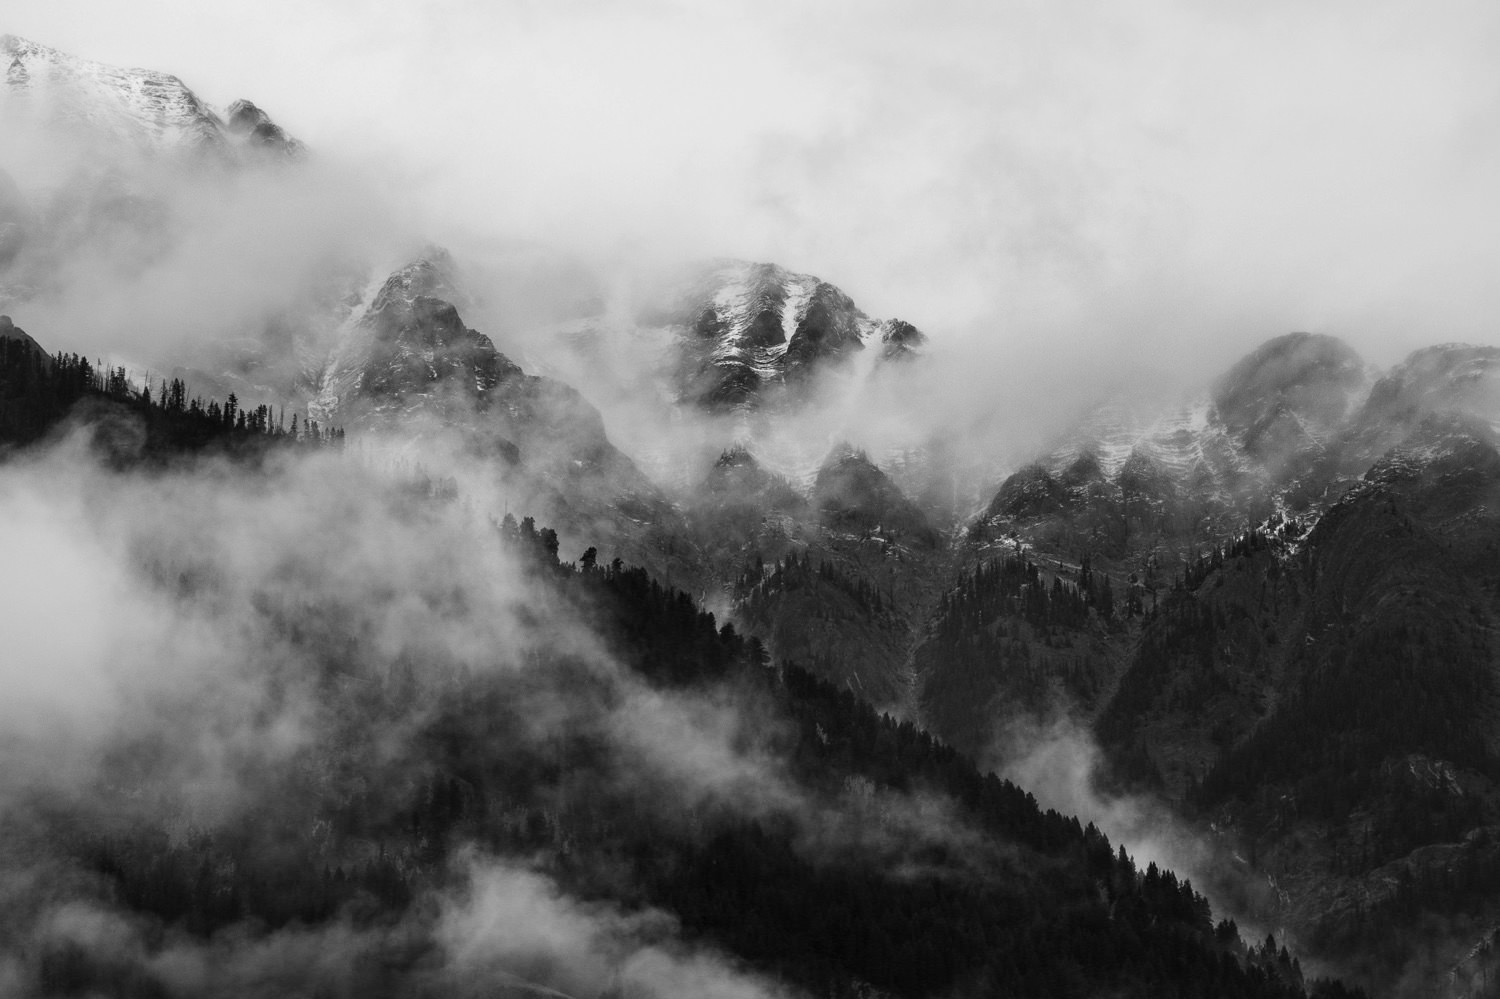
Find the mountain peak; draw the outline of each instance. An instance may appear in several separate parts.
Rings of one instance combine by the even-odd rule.
[[[11,317],[7,315],[0,315],[0,343],[7,342],[19,342],[26,345],[44,357],[48,356],[39,343],[22,329],[15,325]]]
[[[902,359],[915,356],[927,340],[927,336],[910,323],[900,319],[885,320],[879,324],[882,347],[881,358],[887,360]]]
[[[305,145],[287,134],[266,112],[250,101],[241,99],[233,102],[226,110],[226,127],[229,133],[256,147],[291,158],[298,158],[306,153]]]
[[[1363,360],[1344,341],[1329,335],[1296,332],[1270,339],[1233,366],[1215,385],[1211,394],[1215,410],[1225,429],[1251,454],[1263,458],[1283,454],[1318,440],[1339,425],[1369,386],[1370,378]]]
[[[848,358],[873,341],[883,345],[882,357],[900,357],[913,351],[925,338],[913,325],[901,321],[879,322],[866,315],[843,290],[813,275],[797,273],[773,263],[720,259],[696,271],[675,294],[676,302],[661,315],[650,317],[678,330],[681,353],[677,380],[679,398],[713,409],[753,408],[761,403],[770,389],[792,386],[815,371]]]
[[[410,307],[418,297],[438,298],[461,306],[468,300],[455,278],[452,257],[441,247],[426,247],[419,256],[390,274],[373,300],[366,318],[377,315],[392,307]]]
[[[833,529],[891,536],[909,536],[925,546],[935,546],[940,540],[937,532],[922,512],[863,451],[845,441],[833,448],[816,475],[812,496],[825,524]]]
[[[755,469],[759,468],[759,462],[744,443],[736,443],[722,452],[715,462],[715,468],[746,468]]]

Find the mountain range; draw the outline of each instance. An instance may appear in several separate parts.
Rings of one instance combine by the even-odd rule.
[[[174,793],[167,752],[142,739],[109,749],[124,771],[96,810],[31,787],[23,841],[139,927],[137,953],[93,956],[52,941],[10,960],[48,993],[188,994],[177,951],[336,926],[360,955],[405,941],[372,987],[419,995],[504,979],[498,994],[674,994],[635,979],[648,944],[685,966],[709,953],[765,988],[843,995],[1023,994],[1342,994],[1301,967],[1334,973],[1375,995],[1489,995],[1500,910],[1500,735],[1494,638],[1500,612],[1500,348],[1442,343],[1379,371],[1338,338],[1309,332],[1274,336],[1202,385],[1144,389],[1101,400],[997,482],[954,482],[938,434],[893,456],[825,405],[881,385],[912,386],[943,342],[901,319],[873,320],[833,283],[772,264],[721,259],[682,269],[618,309],[601,278],[569,277],[555,307],[486,334],[465,315],[497,314],[485,276],[434,244],[399,262],[332,269],[298,310],[231,344],[92,367],[66,355],[68,330],[18,329],[47,282],[37,266],[115,226],[157,231],[158,208],[124,176],[90,180],[71,243],[53,231],[60,213],[0,173],[0,305],[0,426],[18,468],[81,425],[144,427],[120,474],[190,475],[204,452],[259,474],[309,426],[341,428],[343,451],[422,571],[381,588],[334,573],[349,592],[256,590],[253,620],[312,674],[275,677],[269,689],[305,689],[318,734],[256,779],[290,802],[259,825],[173,831],[174,815],[124,803]],[[4,35],[7,107],[141,156],[202,158],[202,170],[294,171],[313,154],[245,100],[217,112],[173,76],[102,66]],[[545,896],[611,925],[610,973],[565,974],[568,950],[494,957],[490,977],[431,955],[453,952],[451,877],[476,851],[531,864]],[[389,636],[352,594],[418,622],[507,614],[477,589],[443,585],[418,539],[467,504],[485,505],[484,558],[515,563],[534,601],[521,616],[518,673],[476,672],[466,643]],[[1104,829],[1036,806],[1050,791],[1003,782],[1034,748],[1019,734],[1067,721],[1101,760],[1090,794],[1142,805],[1202,845],[1190,883],[1111,847]],[[223,569],[150,544],[142,572],[176,600],[231,601]],[[612,426],[622,397],[651,420]],[[709,774],[727,790],[672,797]],[[216,399],[188,404],[164,374]],[[325,578],[288,555],[290,578]],[[601,673],[592,648],[625,665]]]

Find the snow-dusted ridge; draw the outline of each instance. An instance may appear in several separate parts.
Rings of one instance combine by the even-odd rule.
[[[199,97],[175,75],[147,69],[118,67],[77,57],[12,34],[0,35],[0,62],[5,68],[0,100],[52,127],[70,128],[147,152],[199,152],[231,159],[258,151],[293,157],[303,155],[304,145],[286,135],[264,112],[247,101],[236,101],[222,112]]]

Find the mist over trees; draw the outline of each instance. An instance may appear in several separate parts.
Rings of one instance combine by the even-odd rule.
[[[687,595],[589,546],[575,562],[562,561],[558,533],[527,516],[485,520],[465,512],[451,483],[422,474],[375,475],[338,448],[289,449],[242,462],[253,439],[293,442],[261,409],[189,401],[179,381],[154,397],[72,355],[31,354],[3,380],[19,428],[36,428],[69,397],[77,434],[106,434],[113,420],[163,421],[156,470],[47,443],[11,451],[6,481],[65,475],[80,498],[112,491],[104,522],[75,543],[95,553],[51,587],[115,576],[131,590],[123,605],[99,604],[105,628],[128,628],[137,614],[156,621],[118,667],[74,688],[31,690],[34,713],[99,712],[86,732],[17,730],[5,786],[6,986],[43,995],[239,995],[279,984],[372,994],[435,994],[528,982],[577,994],[860,994],[865,988],[913,998],[947,990],[1067,995],[1102,986],[1137,994],[1341,995],[1341,986],[1309,983],[1283,947],[1244,943],[1187,882],[1133,860],[1095,828],[1050,810],[906,721],[884,716],[704,611]],[[50,520],[5,494],[7,529],[48,531]],[[546,912],[556,929],[539,937],[523,927]],[[853,597],[874,608],[880,595],[845,582]],[[208,477],[199,470],[209,454],[228,464]],[[838,585],[835,569],[795,567]],[[62,739],[51,764],[31,752]],[[188,649],[164,645],[206,628]]]

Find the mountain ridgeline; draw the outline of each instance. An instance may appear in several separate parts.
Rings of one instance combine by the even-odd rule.
[[[922,670],[926,715],[936,731],[977,753],[993,743],[996,719],[1066,710],[1091,719],[1114,784],[1161,797],[1214,842],[1229,883],[1262,872],[1277,890],[1253,893],[1240,910],[1293,933],[1309,953],[1336,960],[1370,985],[1447,976],[1481,992],[1490,974],[1497,762],[1496,620],[1497,487],[1495,352],[1458,344],[1424,349],[1378,378],[1332,338],[1294,335],[1271,341],[1231,369],[1199,406],[1133,424],[1095,416],[1058,450],[1010,478],[962,542],[984,569],[940,606]],[[1437,911],[1450,923],[1439,947],[1420,928]],[[1088,607],[1083,616],[1050,610],[1060,594],[1063,608]]]

